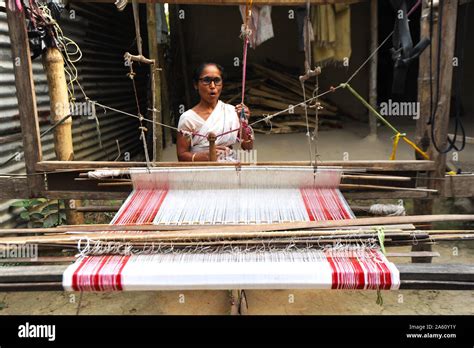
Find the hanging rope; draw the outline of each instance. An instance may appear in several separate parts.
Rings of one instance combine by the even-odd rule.
[[[239,138],[240,140],[244,139],[244,133],[245,131],[247,136],[248,136],[254,133],[249,126],[245,114],[245,107],[244,109],[246,79],[247,67],[247,58],[249,42],[250,36],[252,35],[252,31],[249,27],[249,21],[251,20],[252,12],[252,8],[253,0],[248,0],[246,4],[245,13],[246,13],[244,22],[241,28],[241,37],[243,40],[243,49],[242,72],[242,89],[241,104],[242,108],[239,120],[240,125],[239,129],[223,133],[216,136],[220,136],[239,130]]]

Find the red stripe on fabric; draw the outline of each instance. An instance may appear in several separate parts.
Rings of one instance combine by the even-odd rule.
[[[356,284],[355,288],[358,289],[364,289],[365,285],[365,282],[364,271],[360,263],[361,261],[354,257],[351,257],[350,259],[356,271],[355,272],[356,280]]]
[[[154,210],[154,213],[150,221],[148,222],[152,222],[156,216],[168,192],[168,190],[161,190],[161,196],[159,201]]]
[[[336,189],[331,189],[332,194],[335,196],[335,200],[342,213],[344,217],[344,219],[351,219],[352,217],[349,213],[347,209],[348,209],[346,204],[343,204],[342,199],[345,199],[339,193]]]
[[[376,263],[380,266],[381,270],[381,284],[380,288],[386,290],[390,289],[391,285],[391,274],[389,269],[386,263],[380,260],[380,261]]]
[[[130,207],[135,201],[139,195],[140,193],[140,192],[135,190],[135,191],[132,192],[132,196],[130,200],[129,200],[124,208],[121,212],[119,217],[118,217],[114,223],[116,225],[123,224],[123,221],[125,213],[127,213]]]
[[[79,282],[79,275],[82,268],[90,261],[90,257],[87,257],[81,260],[79,265],[74,272],[72,276],[72,280],[71,285],[74,291],[79,291],[81,290]]]
[[[115,277],[115,290],[120,291],[124,290],[123,289],[122,278],[122,272],[125,266],[128,262],[130,258],[129,254],[128,256],[124,256],[121,260],[120,259],[121,265]]]
[[[101,270],[108,261],[109,260],[111,256],[103,256],[99,266],[95,271],[93,275],[92,281],[91,285],[94,291],[101,291],[102,289],[100,283],[100,272]]]
[[[329,211],[329,207],[328,207],[327,203],[323,197],[325,197],[324,196],[321,189],[319,192],[319,195],[316,195],[317,198],[320,203],[323,210],[324,215],[326,216],[326,220],[333,220],[333,218]]]
[[[306,189],[302,188],[301,190],[300,188],[300,193],[301,193],[306,210],[310,221],[315,221],[315,218],[312,213],[311,210],[308,200],[306,196]]]
[[[326,257],[331,267],[332,273],[332,282],[331,289],[338,289],[339,285],[338,276],[338,269],[336,265],[336,263],[331,256],[327,253],[326,252]]]

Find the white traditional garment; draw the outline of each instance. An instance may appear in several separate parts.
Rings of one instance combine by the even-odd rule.
[[[178,128],[180,130],[198,134],[191,136],[191,147],[190,151],[194,153],[209,150],[209,142],[206,136],[212,131],[217,136],[216,145],[229,147],[234,145],[237,141],[238,131],[231,132],[227,134],[220,136],[219,135],[228,131],[238,129],[240,126],[239,118],[233,105],[227,104],[219,100],[216,106],[206,121],[194,111],[191,109],[183,113],[179,119]],[[228,160],[232,160],[230,157]]]

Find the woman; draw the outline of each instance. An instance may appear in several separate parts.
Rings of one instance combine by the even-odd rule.
[[[218,161],[237,161],[233,147],[239,141],[242,149],[249,150],[253,148],[253,139],[249,128],[243,127],[241,131],[236,129],[240,128],[239,116],[243,109],[247,120],[250,114],[249,109],[244,105],[240,104],[234,107],[219,100],[223,85],[223,68],[215,63],[204,63],[199,66],[193,77],[194,86],[200,97],[200,102],[195,106],[182,114],[179,121],[178,128],[181,132],[177,136],[177,155],[179,161],[209,161],[209,142],[206,136],[211,132],[217,136],[216,144]],[[219,135],[228,132],[227,134],[220,136]],[[192,133],[196,135],[186,135]]]

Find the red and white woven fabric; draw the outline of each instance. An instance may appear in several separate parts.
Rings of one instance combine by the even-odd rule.
[[[239,176],[230,170],[204,171],[185,173],[178,171],[172,174],[168,173],[137,173],[132,175],[134,190],[111,223],[121,223],[142,222],[150,217],[154,224],[252,224],[326,220],[337,220],[354,218],[352,211],[338,188],[340,180],[340,171],[321,171],[316,175],[311,171],[283,171],[268,172],[262,171],[244,172]],[[138,213],[141,221],[133,220]]]
[[[295,288],[336,289],[397,289],[400,283],[398,270],[379,251],[362,249],[346,251],[297,250],[289,251],[230,253],[198,253],[192,254],[172,253],[148,255],[114,256],[87,256],[79,259],[64,272],[63,285],[66,290],[80,291],[223,289],[235,288],[254,289],[288,289]],[[337,186],[340,180],[340,172],[319,172],[299,171],[267,172],[259,170],[250,175],[244,171],[240,177],[229,170],[220,171],[204,170],[196,173],[177,170],[163,173],[150,173],[139,172],[132,176],[135,188],[114,218],[112,224],[146,223],[165,224],[231,224],[350,219],[355,217]]]
[[[372,250],[334,251],[306,250],[302,251],[245,252],[240,254],[220,253],[174,254],[170,253],[149,255],[115,256],[96,256],[86,257],[69,267],[64,274],[63,283],[64,288],[71,291],[168,290],[212,290],[237,288],[252,289],[398,289],[400,281],[398,269],[381,252]]]

